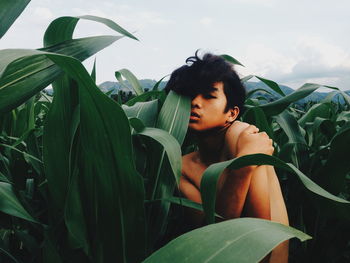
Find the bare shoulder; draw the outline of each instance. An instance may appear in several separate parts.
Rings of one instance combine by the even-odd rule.
[[[249,123],[239,121],[235,121],[228,129],[226,133],[226,137],[238,137],[240,133],[250,125]]]
[[[235,156],[236,154],[236,147],[239,135],[240,135],[243,130],[247,128],[250,124],[243,122],[239,121],[235,121],[228,129],[225,136],[225,142],[224,155],[223,159],[230,159],[232,155]]]

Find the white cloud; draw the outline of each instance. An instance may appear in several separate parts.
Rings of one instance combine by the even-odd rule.
[[[273,7],[277,3],[281,4],[282,0],[279,1],[279,2],[276,0],[225,0],[231,3],[249,4],[250,5],[257,5],[269,7]]]
[[[112,9],[104,9],[104,11],[95,8],[91,9],[85,9],[77,8],[73,10],[80,15],[87,14],[91,14],[111,19],[117,23],[122,26],[127,26],[128,31],[140,30],[146,27],[156,25],[169,25],[174,23],[174,21],[163,17],[162,14],[155,12],[144,10],[146,11],[138,11],[130,6],[128,5],[124,5],[118,6],[114,5]]]
[[[200,19],[199,22],[201,24],[205,26],[207,26],[212,25],[213,21],[214,20],[210,17],[204,17]]]
[[[350,77],[345,77],[350,75],[350,54],[340,47],[335,44],[321,38],[315,37],[300,37],[296,42],[295,47],[284,52],[278,51],[278,48],[271,48],[261,44],[257,44],[249,45],[246,50],[243,63],[247,68],[239,68],[239,72],[243,75],[254,74],[271,79],[281,84],[289,85],[294,88],[299,88],[303,83],[310,82],[325,85],[336,86],[342,89],[350,89]]]
[[[45,7],[35,7],[34,11],[33,9],[34,16],[41,20],[50,20],[54,18],[54,16],[50,9]]]

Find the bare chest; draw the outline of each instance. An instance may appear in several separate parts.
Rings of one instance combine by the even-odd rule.
[[[182,172],[183,176],[184,176],[198,188],[196,189],[200,189],[200,185],[202,177],[204,172],[208,166],[204,165],[204,164],[193,161],[193,153],[183,157]]]

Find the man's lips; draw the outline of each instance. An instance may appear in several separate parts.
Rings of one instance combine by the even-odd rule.
[[[200,118],[200,115],[199,114],[195,112],[191,112],[190,116],[190,120],[196,120]]]

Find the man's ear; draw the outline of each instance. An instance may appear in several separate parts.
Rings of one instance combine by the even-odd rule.
[[[231,122],[231,123],[235,120],[236,120],[239,114],[239,112],[240,112],[238,107],[236,106],[233,108],[229,109],[229,114],[227,122]]]

